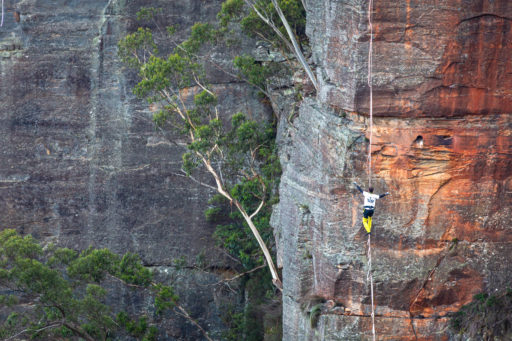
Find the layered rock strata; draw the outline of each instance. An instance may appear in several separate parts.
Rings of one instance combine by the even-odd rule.
[[[222,304],[238,304],[240,297],[213,284],[232,274],[229,269],[233,264],[216,245],[212,237],[214,226],[205,222],[204,214],[211,192],[184,177],[180,170],[183,147],[180,143],[174,144],[155,131],[151,118],[153,109],[134,97],[131,91],[137,77],[121,64],[117,57],[117,41],[138,27],[135,13],[143,6],[163,9],[157,19],[161,27],[173,24],[180,28],[179,39],[185,37],[188,28],[198,21],[214,21],[222,1],[125,1],[109,0],[67,1],[5,0],[5,24],[0,30],[0,179],[0,226],[14,228],[24,234],[30,233],[40,240],[75,249],[107,247],[118,253],[130,251],[141,255],[145,264],[158,270],[160,277],[176,287],[184,306],[199,323],[216,338],[226,326],[221,322]],[[257,99],[250,87],[232,79],[214,68],[209,68],[209,73],[212,84],[220,95],[222,108],[257,115],[268,112],[268,108]],[[162,336],[168,339],[197,339],[202,337],[197,328],[174,316]],[[118,291],[119,297],[111,299],[118,308],[144,311],[146,301]],[[231,63],[231,56],[213,51],[217,63],[224,65]],[[156,33],[163,50],[170,49],[172,44]],[[180,271],[174,267],[175,259],[180,259]],[[154,23],[144,22],[154,28],[158,31]],[[195,267],[205,267],[207,272]]]
[[[447,328],[448,315],[473,299],[473,295],[482,291],[491,292],[506,288],[511,279],[512,232],[511,228],[512,150],[512,63],[512,4],[508,1],[402,1],[374,1],[374,110],[372,156],[373,184],[379,194],[388,191],[392,194],[378,201],[373,223],[372,253],[376,311],[376,332],[380,340],[447,340],[453,338]],[[322,84],[318,97],[305,99],[298,115],[291,123],[283,119],[280,129],[281,157],[284,170],[280,190],[280,201],[273,218],[279,244],[278,259],[283,268],[284,340],[358,340],[371,338],[370,291],[367,279],[366,237],[361,234],[362,197],[352,184],[354,180],[367,187],[368,110],[369,90],[366,84],[368,46],[367,1],[307,1],[308,29],[318,74]],[[320,308],[320,316],[311,316]]]

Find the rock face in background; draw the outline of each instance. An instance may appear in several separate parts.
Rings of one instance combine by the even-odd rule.
[[[70,248],[108,247],[118,252],[137,252],[166,279],[186,278],[177,284],[179,294],[195,318],[217,338],[222,328],[220,313],[222,301],[238,299],[206,285],[218,281],[220,273],[207,274],[191,268],[201,253],[213,268],[224,269],[230,264],[212,242],[213,227],[204,222],[203,213],[209,193],[179,175],[181,148],[169,143],[154,131],[150,109],[130,94],[135,78],[116,58],[116,41],[136,28],[135,13],[141,6],[163,7],[164,26],[173,23],[185,28],[199,20],[213,20],[222,1],[92,0],[83,2],[51,0],[6,0],[6,20],[0,31],[0,224]],[[373,252],[377,335],[389,339],[449,339],[446,314],[469,302],[475,293],[505,288],[510,282],[512,179],[511,175],[512,51],[512,4],[507,0],[384,1],[375,1],[374,80],[373,183],[378,193],[389,191],[392,195],[378,202],[374,223]],[[366,279],[366,239],[360,235],[361,197],[350,182],[368,183],[366,169],[368,94],[366,83],[368,43],[365,0],[308,0],[308,33],[321,86],[317,99],[304,99],[298,117],[283,115],[279,130],[283,174],[279,203],[272,218],[279,243],[278,260],[283,269],[284,340],[358,340],[371,336],[369,288]],[[213,69],[208,72],[226,107],[259,115],[268,109],[250,95],[251,90]],[[166,339],[198,339],[197,331],[178,319],[166,326]],[[120,291],[115,300],[126,306],[140,307],[145,304]],[[172,265],[172,259],[185,255],[186,267],[178,271]],[[317,323],[307,314],[316,306],[322,309]],[[226,65],[228,58],[216,53],[216,62]]]
[[[389,191],[391,195],[378,201],[373,223],[372,253],[376,311],[376,331],[379,339],[402,340],[446,340],[452,337],[447,329],[447,314],[470,302],[476,293],[504,290],[512,279],[510,263],[512,252],[511,206],[512,202],[512,2],[505,0],[374,1],[374,109],[372,157],[373,183],[378,193]],[[367,280],[366,238],[359,233],[361,226],[362,197],[351,183],[356,180],[366,188],[368,183],[367,167],[369,90],[366,84],[368,47],[367,0],[307,1],[307,21],[314,59],[322,86],[317,99],[305,99],[292,123],[283,120],[280,129],[281,157],[284,170],[280,190],[280,202],[272,219],[279,243],[278,260],[283,269],[283,327],[286,340],[357,340],[371,338],[370,290]],[[309,315],[317,303],[322,311],[317,323]]]
[[[107,247],[118,253],[129,251],[140,254],[145,264],[155,267],[168,280],[179,278],[175,283],[184,305],[198,321],[216,337],[223,327],[220,318],[223,300],[237,304],[238,297],[209,285],[220,280],[221,273],[231,265],[222,251],[216,248],[212,235],[214,227],[205,222],[204,213],[210,193],[180,174],[182,147],[169,143],[155,131],[150,108],[133,96],[131,90],[137,78],[117,60],[117,41],[136,29],[135,14],[142,6],[162,8],[162,26],[174,24],[185,30],[197,21],[213,21],[222,1],[188,1],[90,0],[86,1],[38,0],[5,0],[5,24],[0,30],[0,170],[0,226],[14,228],[21,232],[74,249]],[[218,72],[211,71],[213,86],[220,92],[222,107],[258,115],[269,110],[252,95],[250,87],[233,81]],[[197,329],[180,320],[166,329],[167,339],[200,339]],[[218,272],[209,274],[193,268],[198,256],[206,261],[206,266]],[[184,256],[186,268],[177,272],[173,266],[173,259]],[[141,305],[126,294],[118,300],[128,306]],[[218,63],[229,63],[229,56],[220,55]]]

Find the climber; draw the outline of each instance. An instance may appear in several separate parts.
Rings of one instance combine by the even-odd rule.
[[[389,194],[389,192],[379,195],[373,193],[373,187],[369,187],[369,192],[363,191],[359,185],[355,181],[354,183],[357,188],[364,196],[363,224],[368,235],[371,233],[372,217],[374,212],[376,200],[381,198]]]

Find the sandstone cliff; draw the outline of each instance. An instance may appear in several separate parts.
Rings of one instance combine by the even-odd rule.
[[[135,28],[134,17],[140,6],[162,7],[167,20],[186,28],[198,20],[213,20],[221,1],[108,0],[70,1],[5,0],[6,18],[0,33],[0,179],[0,224],[70,248],[107,247],[119,252],[128,250],[142,254],[146,264],[159,269],[164,279],[184,278],[178,290],[190,312],[216,336],[224,327],[220,319],[221,301],[239,299],[205,285],[217,282],[219,276],[192,269],[197,255],[203,253],[215,269],[225,269],[229,264],[210,238],[214,228],[202,220],[208,192],[179,176],[181,148],[165,141],[153,129],[150,109],[131,95],[135,76],[121,66],[116,57],[116,41]],[[475,293],[505,288],[510,283],[512,178],[511,162],[512,64],[512,4],[509,0],[376,1],[375,5],[374,82],[373,182],[378,192],[390,191],[392,195],[378,202],[374,225],[373,263],[376,300],[376,329],[380,340],[454,339],[447,330],[447,314],[469,302]],[[358,340],[370,337],[370,307],[364,237],[359,239],[361,200],[351,181],[367,184],[366,171],[368,92],[366,77],[368,42],[365,0],[306,0],[308,29],[316,71],[322,86],[317,97],[305,98],[296,117],[283,116],[279,126],[280,152],[284,172],[273,222],[279,243],[278,260],[283,269],[284,340]],[[269,110],[251,96],[251,90],[210,69],[211,79],[226,98],[226,107],[253,113]],[[200,335],[179,320],[166,326],[167,339],[198,339]],[[122,293],[116,298],[126,306],[139,307],[144,303]],[[313,328],[308,314],[319,303],[322,310],[317,324]],[[186,269],[176,271],[172,259],[185,255]]]
[[[492,292],[510,286],[512,245],[511,217],[512,159],[511,115],[512,87],[512,3],[506,0],[428,1],[375,1],[374,26],[374,60],[373,183],[379,193],[389,191],[392,195],[379,201],[374,219],[373,257],[376,309],[376,331],[379,339],[400,340],[446,340],[452,338],[447,328],[447,315],[473,299],[473,295],[482,291]],[[366,273],[365,237],[360,238],[362,199],[351,183],[355,180],[367,185],[366,154],[368,146],[368,114],[369,92],[366,84],[368,47],[367,2],[360,0],[307,1],[307,24],[318,75],[322,84],[318,97],[303,100],[299,114],[291,124],[283,120],[280,131],[283,174],[280,191],[281,200],[273,217],[279,244],[278,259],[283,268],[284,335],[286,340],[357,340],[371,337],[370,299]],[[321,314],[315,328],[310,322],[310,312],[316,303],[321,303]]]

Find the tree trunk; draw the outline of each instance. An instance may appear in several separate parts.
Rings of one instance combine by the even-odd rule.
[[[235,205],[245,219],[257,241],[264,255],[271,273],[273,280],[273,284],[281,291],[283,287],[276,268],[272,259],[272,257],[258,230],[245,210],[237,200],[234,200]]]
[[[282,290],[282,283],[280,279],[276,268],[272,259],[272,257],[258,230],[252,221],[252,219],[242,206],[236,199],[232,198],[230,194],[224,189],[224,185],[221,179],[214,168],[212,166],[209,160],[208,160],[203,156],[199,153],[196,154],[201,158],[203,163],[207,169],[214,178],[217,186],[217,191],[222,195],[229,200],[234,203],[237,208],[242,215],[249,226],[261,249],[264,255],[271,273],[273,280],[273,284],[280,290]]]
[[[316,78],[312,71],[303,54],[301,50],[295,37],[295,33],[292,30],[277,1],[278,0],[272,0],[276,10],[284,26],[293,45],[294,53],[297,57],[299,61],[302,65],[308,76],[312,82],[317,92],[319,90]]]

